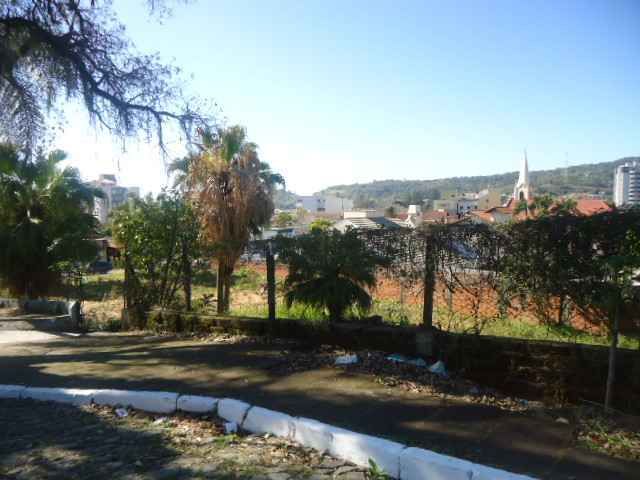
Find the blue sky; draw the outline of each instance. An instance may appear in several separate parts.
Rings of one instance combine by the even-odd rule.
[[[228,122],[246,125],[250,138],[260,145],[262,157],[287,178],[288,188],[299,193],[311,193],[329,185],[395,178],[418,179],[489,174],[517,170],[525,146],[533,170],[600,161],[640,154],[640,4],[637,0],[531,1],[251,1],[194,1],[190,5],[175,7],[173,16],[160,23],[148,17],[142,1],[115,0],[115,8],[140,52],[156,52],[191,76],[190,91],[216,100]],[[117,173],[125,184],[139,184],[147,191],[158,191],[166,179],[162,160],[150,146],[129,143],[125,154],[118,143],[88,128],[84,115],[73,113],[59,144],[71,153],[71,161],[89,178],[104,170]]]

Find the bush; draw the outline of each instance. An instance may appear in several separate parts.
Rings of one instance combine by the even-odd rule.
[[[355,307],[364,312],[368,311],[372,306],[370,291],[376,284],[376,268],[387,264],[386,260],[369,249],[365,243],[352,231],[343,234],[337,231],[314,230],[310,233],[296,238],[280,238],[280,259],[289,266],[289,272],[284,284],[286,304],[289,308],[296,303],[328,311],[330,320],[341,320],[348,308]]]

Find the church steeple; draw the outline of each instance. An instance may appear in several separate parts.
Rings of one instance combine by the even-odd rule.
[[[515,186],[514,190],[513,197],[515,201],[525,200],[528,201],[531,197],[531,190],[529,182],[528,160],[526,151],[525,149],[524,154],[523,161],[518,180]]]

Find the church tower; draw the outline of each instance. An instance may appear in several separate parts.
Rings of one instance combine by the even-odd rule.
[[[529,176],[527,155],[525,149],[524,156],[522,166],[520,171],[518,180],[514,188],[513,198],[516,202],[522,200],[528,201],[532,198],[531,189],[529,182]]]

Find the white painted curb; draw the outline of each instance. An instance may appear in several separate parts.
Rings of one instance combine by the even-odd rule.
[[[294,440],[300,444],[322,452],[330,450],[333,439],[333,432],[340,430],[339,429],[312,419],[301,417],[294,419]]]
[[[74,405],[87,405],[92,402],[95,391],[92,390],[54,388],[49,388],[27,387],[21,393],[21,398],[28,398],[43,401],[51,401],[63,403],[68,403]]]
[[[370,458],[391,477],[407,480],[536,480],[531,477],[519,475],[426,450],[410,447],[381,438],[360,434],[302,417],[295,418],[283,413],[249,405],[241,401],[227,398],[219,399],[204,396],[182,395],[171,392],[45,388],[14,385],[0,385],[0,399],[16,399],[25,398],[82,405],[93,402],[102,405],[131,407],[149,412],[162,413],[171,413],[177,410],[199,413],[217,412],[218,416],[230,422],[235,422],[252,433],[270,433],[276,436],[294,440],[303,446],[326,452],[366,468]]]
[[[242,424],[242,428],[250,432],[259,434],[264,433],[269,433],[279,437],[286,438],[292,440],[294,431],[294,422],[291,416],[278,412],[259,407],[251,407],[247,413],[246,418]]]
[[[369,467],[369,459],[371,459],[386,473],[395,478],[400,478],[400,454],[406,449],[405,445],[375,437],[344,430],[337,430],[331,433],[333,438],[329,452],[333,456],[350,461],[360,466]]]
[[[218,416],[230,422],[234,422],[239,426],[241,426],[247,412],[251,406],[247,403],[237,400],[227,398],[223,398],[218,403]]]
[[[27,388],[23,386],[13,385],[0,385],[0,398],[9,399],[19,399],[22,391],[23,391]]]
[[[94,404],[104,405],[129,407],[150,412],[159,413],[171,413],[175,411],[178,397],[178,393],[166,392],[144,391],[112,390],[96,390],[93,397]]]
[[[180,395],[177,400],[177,410],[193,413],[202,413],[215,412],[218,403],[218,399],[212,397],[188,395]]]
[[[400,463],[400,480],[421,480],[425,479],[434,480],[472,480],[472,463],[464,460],[417,448],[406,448],[399,457]]]

